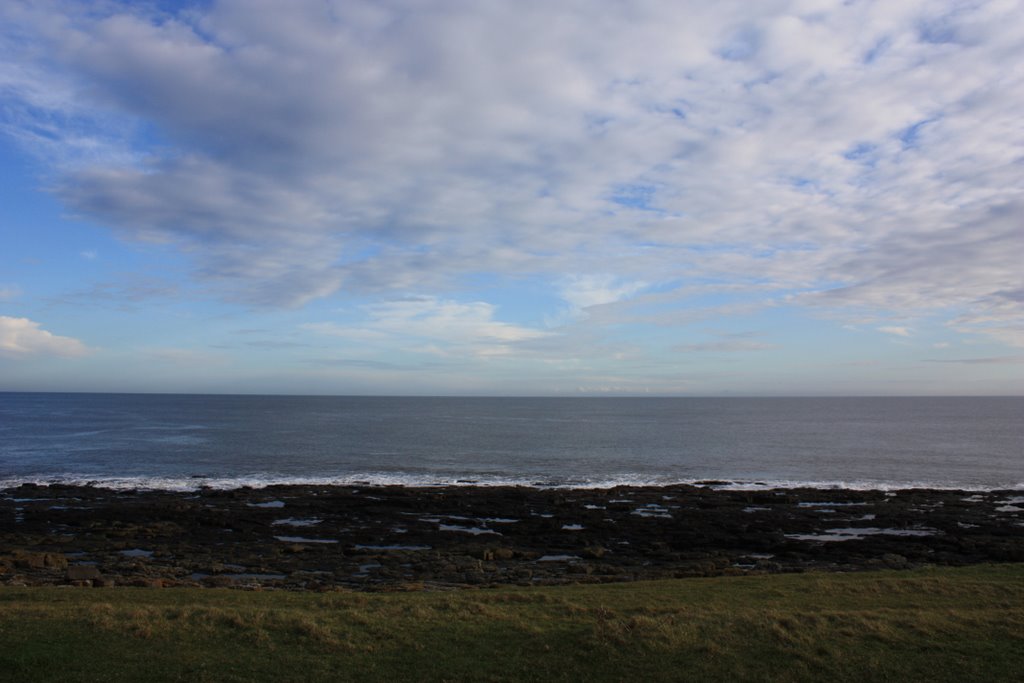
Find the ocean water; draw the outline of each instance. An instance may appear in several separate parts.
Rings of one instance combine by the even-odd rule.
[[[973,489],[1024,488],[1024,398],[424,398],[0,393],[0,488],[26,482],[95,482],[110,486],[191,489],[199,486],[230,487],[276,483],[403,484],[407,485],[512,484],[567,487],[660,484],[717,480],[745,488],[810,485],[861,488],[935,487]]]

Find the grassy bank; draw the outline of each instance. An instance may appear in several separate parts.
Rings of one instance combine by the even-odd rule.
[[[859,574],[814,574],[701,579],[609,585],[392,594],[247,592],[229,590],[149,589],[0,588],[0,680],[22,681],[423,680],[801,680],[860,681],[869,680],[1016,681],[1024,670],[1024,565]]]

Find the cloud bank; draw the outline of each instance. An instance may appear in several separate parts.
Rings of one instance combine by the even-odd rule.
[[[461,2],[225,0],[169,13],[118,3],[14,2],[0,8],[0,127],[53,164],[53,190],[66,206],[132,240],[171,244],[191,258],[197,277],[229,300],[260,306],[300,306],[325,297],[378,297],[370,325],[385,334],[385,314],[427,338],[450,321],[487,350],[537,340],[540,333],[503,323],[475,296],[444,298],[481,274],[505,281],[542,278],[572,312],[599,305],[607,321],[644,318],[644,307],[660,301],[659,320],[687,320],[696,288],[728,287],[741,306],[791,305],[902,336],[918,318],[935,318],[956,331],[1024,346],[1024,236],[1024,128],[1019,123],[1024,104],[1024,8],[1018,2],[675,2]]]
[[[78,357],[87,354],[88,350],[82,342],[74,338],[55,335],[41,328],[39,323],[26,318],[0,316],[0,356],[18,358],[37,355],[67,357]]]

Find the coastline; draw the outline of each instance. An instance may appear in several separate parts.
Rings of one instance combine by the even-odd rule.
[[[157,491],[193,493],[203,490],[263,489],[277,487],[394,488],[424,489],[459,488],[497,489],[508,488],[577,491],[623,488],[642,489],[651,488],[696,487],[749,492],[802,489],[867,491],[944,490],[983,493],[994,491],[1016,491],[1024,495],[1024,479],[1018,476],[967,481],[942,478],[906,480],[852,479],[822,480],[755,478],[738,478],[719,476],[680,478],[620,474],[606,478],[567,477],[440,477],[434,474],[364,472],[339,476],[287,476],[268,474],[221,476],[211,475],[161,476],[43,475],[0,478],[0,493],[26,485],[49,487],[83,487],[109,489],[117,491]]]
[[[89,486],[28,484],[0,491],[0,585],[207,586],[293,590],[404,590],[516,585],[617,582],[680,577],[955,566],[994,562],[1024,562],[1024,491],[1012,489],[989,491],[938,489],[869,490],[846,488],[740,489],[720,481],[703,485],[621,486],[610,488],[555,488],[463,485],[435,487],[331,485],[315,484],[182,491],[117,489]]]

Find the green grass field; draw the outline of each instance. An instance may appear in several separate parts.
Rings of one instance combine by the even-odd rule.
[[[0,588],[0,681],[291,681],[344,680],[741,681],[1018,681],[1024,679],[1024,564],[899,572],[757,576],[601,585],[388,594],[248,592],[234,590],[152,589]]]

